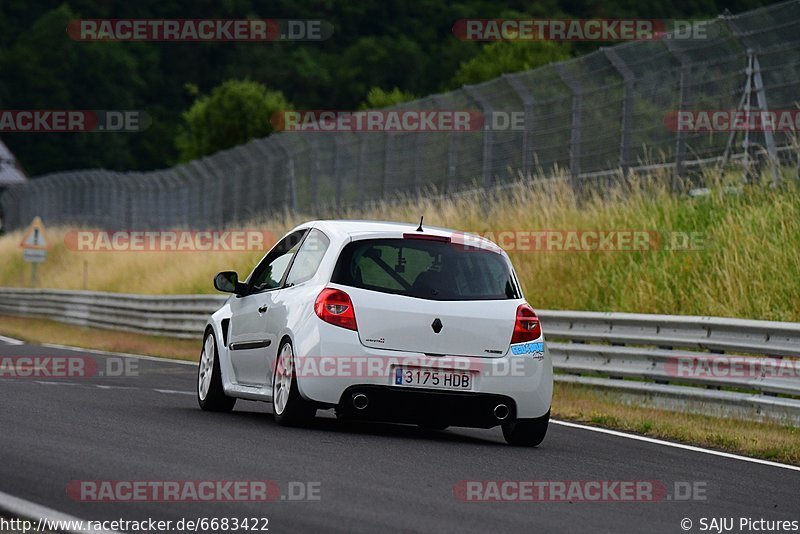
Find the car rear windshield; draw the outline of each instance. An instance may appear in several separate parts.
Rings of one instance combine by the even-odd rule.
[[[438,241],[418,239],[373,239],[351,242],[342,250],[332,277],[333,283],[381,292],[434,300],[495,300],[520,298],[518,288],[505,258],[496,252]]]

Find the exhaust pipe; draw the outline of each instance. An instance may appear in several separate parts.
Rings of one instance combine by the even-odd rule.
[[[361,393],[357,393],[352,396],[352,404],[354,408],[358,410],[362,410],[366,409],[369,403],[369,399],[365,394]]]
[[[509,415],[509,408],[504,404],[498,404],[494,409],[494,413],[495,417],[499,420],[505,420]]]

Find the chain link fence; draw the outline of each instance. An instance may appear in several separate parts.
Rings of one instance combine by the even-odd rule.
[[[487,118],[499,112],[524,112],[525,128],[460,132],[283,132],[168,169],[142,173],[84,170],[49,174],[8,189],[0,199],[8,230],[23,227],[38,215],[48,224],[84,225],[103,228],[149,229],[175,227],[202,228],[230,226],[288,211],[314,215],[332,212],[337,208],[431,192],[449,195],[468,189],[491,188],[548,175],[556,168],[569,177],[574,188],[606,184],[634,172],[647,172],[655,168],[672,168],[674,177],[686,175],[692,168],[728,157],[735,159],[764,153],[794,163],[793,135],[777,131],[772,138],[750,134],[745,145],[726,132],[703,133],[675,132],[665,125],[665,114],[679,110],[738,110],[755,70],[761,76],[753,89],[771,110],[796,109],[800,94],[800,0],[792,0],[735,16],[723,15],[710,22],[707,39],[640,41],[603,48],[588,55],[395,106],[401,110],[478,110]]]

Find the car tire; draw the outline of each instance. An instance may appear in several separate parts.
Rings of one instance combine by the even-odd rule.
[[[315,416],[316,412],[314,405],[303,399],[299,392],[296,373],[294,373],[294,354],[291,342],[287,340],[280,345],[273,373],[272,387],[273,391],[273,418],[279,424],[287,426],[295,426],[305,424]]]
[[[198,402],[202,410],[216,412],[231,412],[236,402],[236,398],[225,395],[222,384],[220,366],[216,341],[213,332],[208,331],[205,337],[198,367],[197,396]]]
[[[550,413],[550,409],[546,414],[538,418],[526,419],[519,419],[502,425],[502,429],[503,435],[508,444],[518,446],[534,447],[539,445],[545,437],[549,425]]]

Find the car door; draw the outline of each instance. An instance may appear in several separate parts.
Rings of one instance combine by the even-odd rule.
[[[273,305],[278,298],[291,263],[307,231],[304,229],[291,233],[275,245],[253,272],[247,281],[248,295],[234,297],[231,302],[230,343],[230,357],[236,383],[244,386],[260,387],[271,383],[271,373],[270,362],[274,361],[277,350],[277,336],[280,326],[275,320]]]

